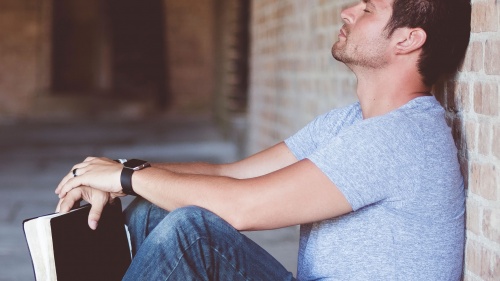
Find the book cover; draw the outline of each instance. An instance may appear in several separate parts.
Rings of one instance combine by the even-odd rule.
[[[96,230],[90,229],[87,222],[90,209],[90,205],[88,204],[64,214],[51,214],[25,220],[23,226],[26,239],[32,260],[36,280],[56,280],[60,281],[73,280],[121,280],[131,262],[131,257],[128,238],[124,222],[120,199],[116,198],[113,203],[105,207]]]

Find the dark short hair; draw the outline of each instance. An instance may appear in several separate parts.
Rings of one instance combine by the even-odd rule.
[[[418,69],[423,78],[423,82],[428,86],[432,86],[436,81],[444,75],[455,73],[462,62],[466,52],[470,37],[471,7],[470,0],[394,0],[393,7],[393,14],[386,27],[389,37],[396,29],[405,27],[414,28],[420,27],[427,33],[427,39],[422,49],[421,56],[418,63]]]

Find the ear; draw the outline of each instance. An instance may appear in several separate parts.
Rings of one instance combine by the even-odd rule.
[[[420,28],[401,28],[397,30],[396,29],[394,38],[397,40],[395,48],[397,54],[407,54],[419,49],[425,44],[427,36],[425,31]]]

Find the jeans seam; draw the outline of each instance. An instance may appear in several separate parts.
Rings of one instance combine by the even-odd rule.
[[[200,240],[206,239],[208,238],[203,237],[199,237],[188,246],[185,251],[183,251],[181,255],[178,259],[171,273],[166,277],[165,281],[167,281],[171,276],[175,270],[178,266],[180,262],[183,258],[185,256],[185,252],[189,249]],[[233,264],[228,261],[227,259],[222,253],[212,246],[208,246],[210,247],[210,249],[214,250],[217,254],[225,260],[227,264],[229,264],[233,269],[236,272],[244,279],[248,281],[250,281],[251,280],[247,279],[241,271],[236,269]]]

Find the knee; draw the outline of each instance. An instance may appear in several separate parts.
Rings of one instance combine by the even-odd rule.
[[[177,209],[173,211],[160,222],[147,238],[145,249],[149,249],[162,256],[170,255],[174,253],[178,253],[178,257],[184,256],[186,258],[199,257],[205,255],[212,255],[214,248],[226,248],[241,243],[243,236],[225,221],[213,213],[203,208],[192,206]]]
[[[195,206],[188,206],[184,207],[178,208],[172,211],[171,214],[172,216],[182,220],[183,218],[185,219],[189,219],[195,217],[197,217],[206,213],[210,213],[211,212],[201,207]]]
[[[174,231],[176,236],[182,236],[186,238],[205,237],[211,236],[223,229],[230,228],[232,227],[230,225],[218,216],[210,211],[200,207],[194,206],[185,207],[179,208],[173,211],[166,217],[163,220],[158,226],[158,227],[164,231]]]
[[[187,223],[190,224],[197,224],[201,223],[205,225],[206,224],[210,225],[223,224],[227,223],[222,218],[210,211],[201,207],[195,206],[188,206],[186,207],[178,208],[170,213],[170,219],[178,223],[183,224]]]
[[[186,228],[191,228],[197,225],[202,226],[206,224],[207,220],[211,220],[209,218],[216,215],[207,210],[203,208],[195,206],[188,206],[186,207],[178,208],[171,212],[165,219],[170,226],[175,226],[181,229]]]

